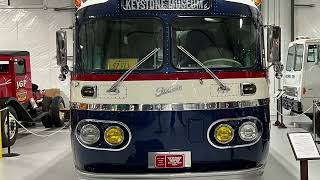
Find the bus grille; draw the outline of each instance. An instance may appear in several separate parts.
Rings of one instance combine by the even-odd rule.
[[[285,93],[286,95],[296,97],[298,96],[298,91],[296,87],[285,87],[287,86],[284,87]]]

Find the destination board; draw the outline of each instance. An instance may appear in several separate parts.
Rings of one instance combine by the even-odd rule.
[[[205,10],[210,8],[209,0],[124,0],[122,4],[123,8],[126,10]]]

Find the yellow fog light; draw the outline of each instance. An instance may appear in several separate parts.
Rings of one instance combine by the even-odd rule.
[[[124,140],[124,134],[123,130],[119,127],[115,126],[111,126],[113,127],[110,127],[106,130],[104,134],[104,138],[107,143],[112,146],[116,146],[122,144],[122,143]]]
[[[222,144],[226,144],[230,142],[231,142],[234,137],[234,129],[230,126],[226,124],[222,124],[216,128],[215,131],[215,138],[218,142]]]

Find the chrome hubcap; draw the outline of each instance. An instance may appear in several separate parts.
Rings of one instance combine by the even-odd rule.
[[[60,111],[61,109],[65,108],[63,103],[60,103],[59,108],[59,116],[62,121],[64,121],[64,113]]]
[[[9,112],[9,132],[10,140],[14,138],[16,134],[17,125],[15,117],[10,113]],[[6,136],[8,136],[8,118],[6,117],[5,116],[4,127],[4,131]]]

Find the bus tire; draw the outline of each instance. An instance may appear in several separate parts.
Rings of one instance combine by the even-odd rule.
[[[320,136],[320,111],[317,111],[315,115],[315,123],[314,121],[315,125],[315,131],[318,136]]]
[[[18,135],[18,123],[14,120],[18,120],[16,111],[11,107],[10,106],[8,111],[3,111],[1,114],[1,128],[2,142],[2,146],[5,147],[11,146],[15,143]],[[7,116],[8,112],[10,113],[9,116],[9,121],[11,124],[10,128],[11,128],[10,134],[10,138],[8,138],[7,131]]]
[[[52,99],[48,97],[44,97],[42,103],[42,111],[44,112],[48,112],[50,111],[50,107],[52,100]],[[53,123],[50,116],[50,112],[48,115],[41,118],[42,123],[45,128],[51,128],[53,127]]]
[[[50,113],[51,119],[53,123],[56,127],[62,127],[64,124],[64,113],[62,113],[61,114],[60,109],[65,108],[65,104],[63,98],[59,96],[53,98],[50,108]]]

